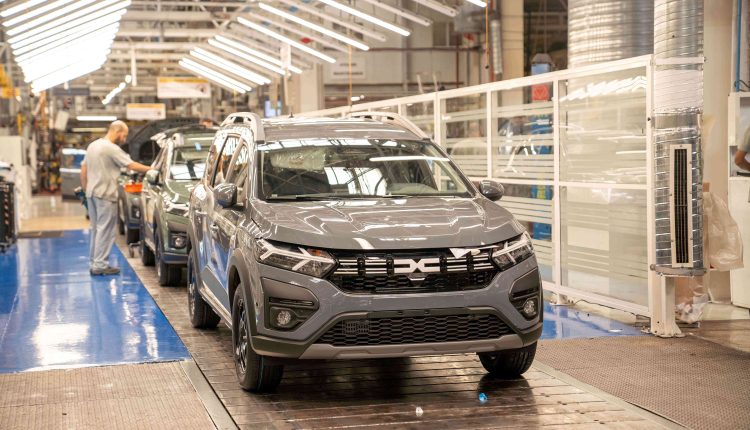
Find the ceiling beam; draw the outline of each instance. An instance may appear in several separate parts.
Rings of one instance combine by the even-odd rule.
[[[156,28],[137,28],[121,27],[117,34],[117,38],[141,38],[158,37],[162,36],[165,38],[208,38],[216,34],[216,30],[212,28],[202,28],[198,29],[182,28],[169,28],[161,30]]]
[[[112,45],[112,50],[129,50],[133,48],[137,51],[158,51],[171,50],[178,51],[189,50],[196,46],[197,42],[137,42],[115,41]],[[136,52],[136,58],[138,55]]]
[[[225,13],[214,13],[202,11],[156,11],[130,10],[122,18],[123,21],[135,21],[139,22],[148,21],[159,21],[163,22],[167,21],[176,22],[211,22],[219,19],[224,20],[229,19],[229,14]]]

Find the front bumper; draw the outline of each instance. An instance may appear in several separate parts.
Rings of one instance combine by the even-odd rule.
[[[514,282],[537,269],[536,258],[531,258],[497,275],[488,287],[478,290],[424,294],[370,295],[345,293],[327,281],[264,265],[255,265],[251,294],[263,300],[255,300],[255,324],[251,347],[259,354],[272,357],[307,359],[349,359],[459,353],[486,352],[519,348],[535,342],[542,334],[541,301],[539,315],[530,320],[523,317],[510,301],[509,292]],[[442,342],[377,345],[338,346],[315,342],[339,321],[355,318],[368,318],[383,312],[390,313],[403,311],[412,312],[417,311],[426,313],[469,314],[479,313],[495,315],[511,329],[510,333],[491,339]],[[268,291],[263,290],[263,281],[272,280],[273,284],[285,283],[289,297],[275,297],[299,300],[301,296],[314,296],[316,310],[301,324],[291,331],[273,330],[268,323]],[[279,296],[279,290],[276,286],[272,295]]]

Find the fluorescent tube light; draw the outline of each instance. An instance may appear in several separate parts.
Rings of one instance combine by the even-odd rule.
[[[241,88],[235,86],[223,80],[210,76],[203,72],[185,64],[182,60],[178,63],[180,67],[189,72],[195,75],[199,76],[212,82],[228,90],[242,94],[245,94],[247,91]]]
[[[239,50],[212,39],[207,42],[212,46],[240,58],[272,71],[280,75],[285,76],[286,72],[283,68],[259,59]]]
[[[292,46],[300,50],[323,60],[330,63],[336,63],[335,59],[314,49],[304,45],[278,33],[263,26],[250,21],[239,16],[238,22],[247,27],[267,35]]]
[[[114,14],[95,20],[80,27],[69,29],[65,31],[20,47],[13,47],[14,55],[18,56],[41,47],[46,47],[59,41],[63,40],[68,41],[77,39],[91,32],[93,32],[113,24],[117,25],[125,12],[124,8],[120,13]]]
[[[30,19],[36,16],[46,13],[50,11],[61,7],[74,0],[58,0],[58,1],[50,3],[41,7],[32,10],[27,13],[22,14],[7,20],[2,23],[7,28],[22,22]]]
[[[21,3],[15,6],[0,11],[0,17],[6,18],[33,7],[46,1],[47,0],[30,0]]]
[[[271,83],[270,79],[254,72],[237,64],[227,60],[215,54],[200,48],[196,48],[189,53],[191,55],[224,70],[249,80],[259,85]]]
[[[223,36],[218,35],[213,39],[209,40],[209,45],[214,40],[252,55],[275,65],[282,67],[284,67],[284,63],[280,60],[255,49],[250,48],[238,42]],[[302,73],[301,69],[293,65],[289,65],[289,70],[298,74]]]
[[[92,63],[88,62],[75,64],[54,73],[43,78],[32,82],[31,86],[33,92],[37,94],[44,90],[69,81],[97,70],[102,67],[104,61],[97,61]]]
[[[311,22],[294,15],[262,3],[257,4],[261,9],[274,14],[278,16],[301,25],[319,33],[323,34],[362,50],[366,51],[370,48],[363,43]]]
[[[487,6],[487,5],[484,1],[480,0],[466,0],[469,2],[473,4],[483,8]]]
[[[332,16],[322,12],[320,9],[304,4],[294,0],[277,0],[279,2],[306,12],[311,15],[318,17],[324,20],[341,26],[362,34],[367,37],[383,42],[388,41],[385,35],[379,32],[370,29],[359,24],[340,19],[339,17]]]
[[[211,69],[188,58],[185,58],[178,63],[183,67],[188,69],[201,76],[221,83],[225,86],[242,93],[253,90],[251,87],[239,81],[213,69]]]
[[[109,18],[108,15],[121,11],[120,16],[125,13],[125,9],[130,1],[122,1],[112,6],[101,9],[91,14],[65,22],[61,22],[55,21],[51,27],[40,32],[35,29],[32,31],[23,33],[20,35],[9,39],[8,41],[13,49],[17,49],[37,41],[45,39],[54,35],[60,34],[65,31],[73,31],[80,26],[90,22],[103,22]]]
[[[30,29],[40,26],[59,17],[64,17],[64,19],[54,23],[56,25],[66,21],[80,17],[99,9],[104,6],[107,2],[100,3],[84,9],[79,9],[98,0],[81,0],[75,3],[56,10],[40,17],[9,29],[5,32],[10,36],[14,36]],[[45,29],[48,27],[45,25]]]
[[[351,15],[355,16],[403,36],[409,36],[411,31],[387,22],[351,7],[344,5],[333,0],[318,0],[321,2]]]
[[[394,14],[403,18],[427,27],[432,24],[432,20],[406,10],[384,3],[379,0],[362,0],[367,3],[371,4],[386,11]]]
[[[85,41],[110,40],[114,38],[119,27],[119,22],[115,22],[107,26],[94,31],[86,30],[87,34],[76,33],[47,45],[41,46],[31,51],[23,52],[13,51],[17,62],[24,62],[29,59],[39,55],[62,47],[68,44],[75,44]]]
[[[76,117],[77,121],[81,121],[112,122],[118,119],[117,118],[116,116],[98,115],[81,115]]]
[[[39,67],[29,68],[31,67],[22,68],[24,75],[24,81],[27,83],[34,81],[59,70],[72,65],[86,60],[92,58],[91,52],[87,52],[82,55],[74,56],[72,57],[64,56],[56,61],[47,63]],[[105,60],[110,51],[109,48],[99,54],[97,50],[96,56]]]

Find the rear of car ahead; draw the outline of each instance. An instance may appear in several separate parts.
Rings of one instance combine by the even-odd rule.
[[[218,298],[200,278],[191,289],[191,317],[197,326],[216,324],[219,314],[232,326],[238,377],[244,389],[272,390],[281,380],[284,359],[330,359],[391,357],[445,353],[478,353],[487,371],[498,376],[517,376],[530,367],[541,331],[541,283],[530,239],[516,219],[494,202],[502,196],[502,186],[487,180],[478,192],[443,151],[406,123],[387,124],[369,119],[312,121],[301,119],[265,124],[263,138],[247,143],[252,160],[248,182],[239,184],[247,195],[238,196],[238,185],[206,178],[193,195],[211,196],[223,209],[239,215],[227,253],[226,271],[220,265],[215,278],[223,281],[226,299]],[[197,263],[207,257],[196,254],[193,278],[214,277]],[[193,249],[217,249],[210,239],[193,242]],[[206,223],[227,219],[221,210]],[[191,211],[204,211],[199,198]],[[247,127],[230,124],[227,129]],[[192,231],[191,240],[201,236]]]

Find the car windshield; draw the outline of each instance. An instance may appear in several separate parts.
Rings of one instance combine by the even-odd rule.
[[[466,179],[434,144],[422,141],[383,139],[337,139],[286,140],[267,143],[258,147],[259,176],[260,180],[259,197],[268,200],[345,198],[450,196],[455,197],[471,197]]]
[[[174,180],[198,180],[202,178],[204,173],[206,160],[211,143],[215,134],[192,134],[183,136],[185,142],[180,146],[174,147],[170,167],[170,177]]]

